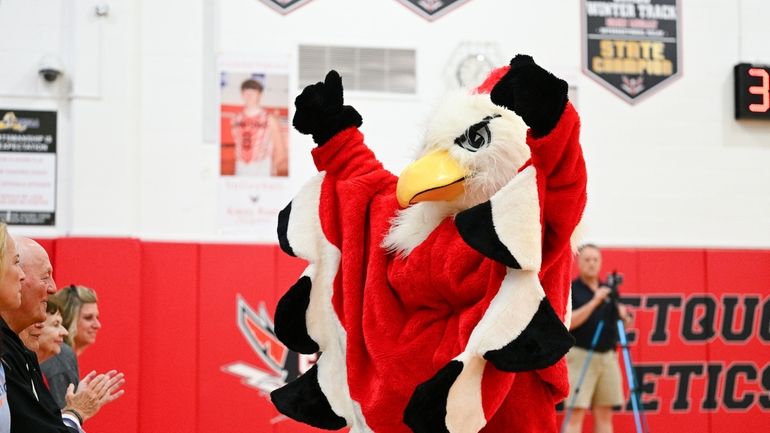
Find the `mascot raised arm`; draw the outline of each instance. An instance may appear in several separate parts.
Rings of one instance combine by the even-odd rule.
[[[290,418],[331,431],[349,426],[352,432],[404,433],[469,432],[556,432],[555,404],[566,397],[568,386],[564,355],[574,342],[567,330],[570,276],[573,254],[570,239],[582,215],[586,199],[586,172],[579,140],[579,117],[567,97],[568,84],[537,65],[530,56],[517,55],[508,66],[495,70],[479,88],[451,96],[439,106],[429,123],[419,156],[398,178],[386,170],[367,146],[359,129],[363,120],[355,108],[344,104],[341,76],[331,70],[323,81],[305,88],[297,98],[293,126],[318,144],[311,154],[319,171],[279,215],[278,235],[281,249],[310,263],[302,275],[280,300],[275,315],[275,335],[291,349],[306,354],[321,352],[317,362],[308,372],[270,394],[275,407]]]

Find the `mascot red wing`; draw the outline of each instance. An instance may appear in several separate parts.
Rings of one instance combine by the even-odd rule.
[[[290,349],[303,353],[322,352],[315,367],[270,395],[277,409],[290,418],[331,431],[349,426],[352,432],[556,432],[554,404],[565,398],[568,388],[564,356],[573,341],[565,326],[572,258],[570,239],[585,206],[586,171],[579,143],[579,117],[567,98],[567,84],[535,64],[531,57],[518,54],[507,67],[496,70],[475,92],[452,96],[440,106],[430,123],[419,158],[398,177],[385,170],[364,142],[360,116],[354,108],[343,104],[342,78],[332,70],[323,81],[305,88],[295,102],[294,127],[318,143],[312,154],[319,173],[279,215],[278,235],[282,250],[310,262],[302,276],[280,300],[275,316],[275,333]]]

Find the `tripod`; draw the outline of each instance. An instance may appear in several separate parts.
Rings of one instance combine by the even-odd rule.
[[[636,430],[637,433],[650,433],[642,412],[642,407],[640,403],[639,389],[631,362],[630,352],[624,324],[622,318],[618,317],[616,320],[617,329],[624,360],[625,369],[629,388]],[[589,365],[606,322],[609,318],[603,318],[599,322],[592,338],[591,345],[586,359],[582,367],[578,381],[575,385],[575,391],[569,404],[566,408],[565,415],[560,432],[564,433],[569,422],[578,395]],[[617,311],[617,284],[614,284],[613,291],[614,296],[609,297],[612,307],[609,311],[609,315],[614,316],[618,316]],[[644,423],[644,430],[641,428]]]

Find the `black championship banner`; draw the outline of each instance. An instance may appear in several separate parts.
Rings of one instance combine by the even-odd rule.
[[[583,69],[585,73],[631,104],[650,94],[653,88],[661,88],[663,83],[670,83],[680,72],[679,62],[681,49],[679,23],[680,12],[679,0],[618,0],[592,1],[582,0],[583,30]]]
[[[312,0],[260,0],[261,2],[266,4],[274,10],[282,14],[287,14],[293,11],[301,6],[310,2]]]
[[[13,225],[53,226],[55,222],[56,198],[56,147],[57,113],[52,111],[31,111],[0,109],[0,220]]]
[[[401,3],[408,7],[408,8],[427,20],[432,21],[465,3],[469,0],[397,0]]]

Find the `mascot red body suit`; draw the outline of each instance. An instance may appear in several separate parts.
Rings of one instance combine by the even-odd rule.
[[[290,349],[303,353],[321,353],[315,367],[270,395],[278,410],[292,418],[328,430],[350,427],[352,432],[556,432],[554,405],[566,396],[568,387],[564,355],[573,342],[565,326],[572,259],[570,239],[585,206],[585,167],[579,143],[579,117],[567,99],[567,84],[535,64],[530,56],[518,55],[506,67],[497,69],[476,92],[453,95],[443,102],[431,120],[418,159],[398,177],[385,170],[364,142],[359,112],[343,103],[342,79],[332,70],[324,81],[307,87],[297,99],[293,124],[300,133],[311,134],[318,145],[312,154],[320,174],[306,184],[279,216],[278,236],[283,251],[309,261],[306,271],[279,302],[275,316],[275,333]]]

